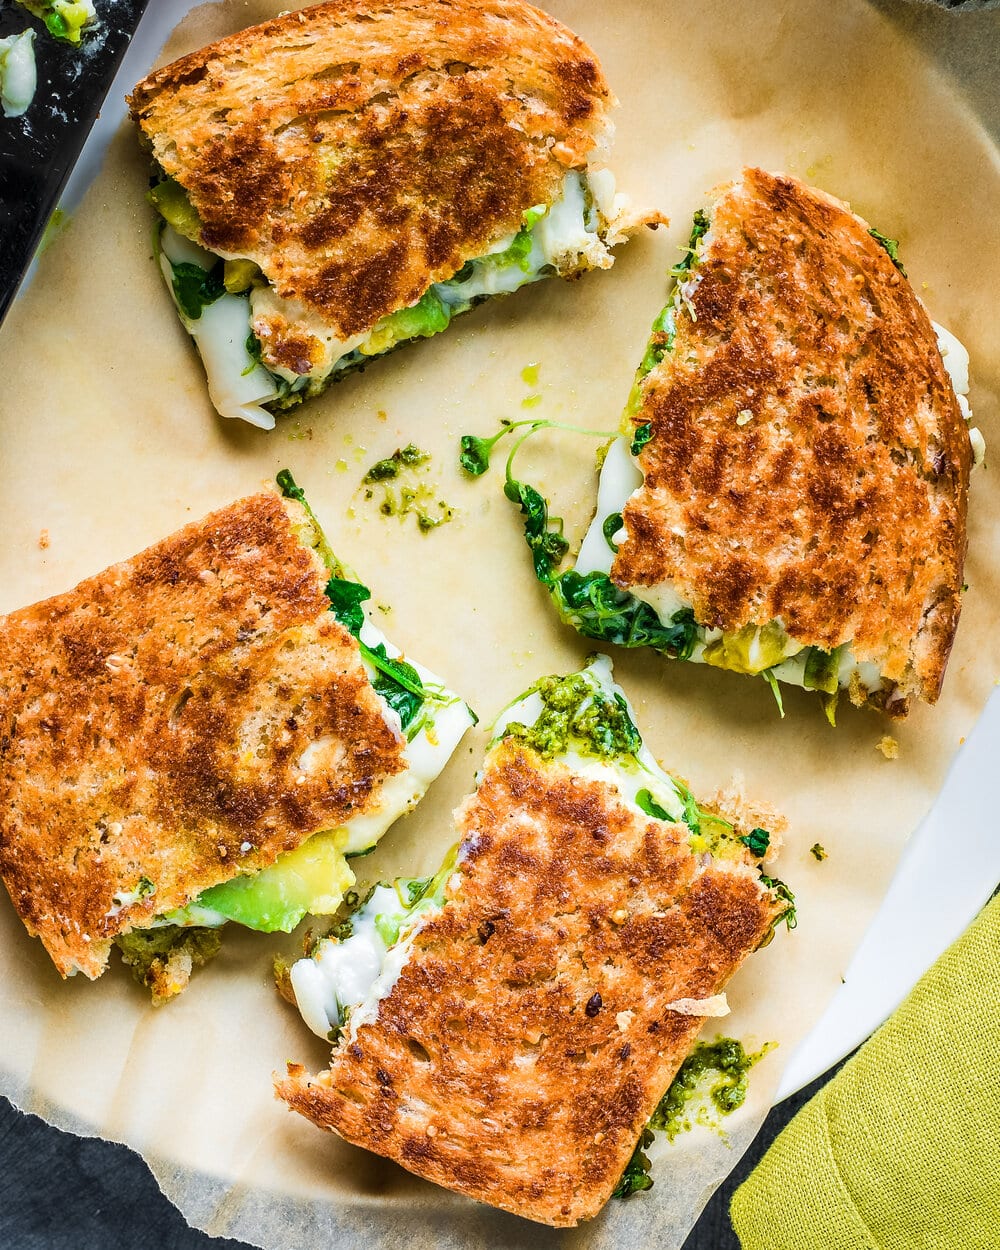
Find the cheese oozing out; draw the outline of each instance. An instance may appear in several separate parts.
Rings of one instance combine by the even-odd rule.
[[[410,955],[415,936],[423,925],[446,905],[443,895],[448,883],[460,884],[462,853],[460,848],[414,905],[407,902],[406,889],[411,883],[378,884],[352,918],[349,936],[320,939],[312,953],[294,964],[289,975],[298,1007],[308,1027],[320,1037],[335,1039],[346,1026],[352,1041],[359,1027],[377,1017],[379,1003],[390,993]],[[646,820],[662,818],[651,814],[651,808],[663,812],[669,824],[683,822],[689,798],[659,764],[636,732],[633,749],[609,758],[596,755],[584,739],[568,734],[565,747],[552,756],[553,761],[570,769],[577,777],[602,783],[614,790],[619,801]],[[588,702],[598,698],[625,711],[634,730],[635,715],[623,691],[613,681],[611,660],[598,654],[578,676],[591,693],[584,693],[577,710],[586,713]],[[530,730],[544,713],[546,701],[535,689],[510,704],[495,721],[490,747],[496,746],[514,723]],[[693,851],[732,860],[732,870],[756,876],[755,870],[743,862],[744,848],[733,838],[728,856],[723,846],[711,847],[703,836],[692,831],[688,839]],[[713,999],[709,1006],[718,1015],[718,1005]]]
[[[350,933],[341,940],[330,938],[320,939],[310,956],[297,961],[289,972],[297,1006],[307,1026],[319,1036],[333,1040],[348,1021],[352,1039],[358,1028],[376,1017],[379,1003],[390,993],[408,958],[414,936],[421,923],[441,909],[440,893],[424,895],[411,903],[405,889],[410,883],[378,884],[350,920]]]
[[[242,258],[208,251],[178,234],[168,223],[162,231],[160,266],[183,323],[202,357],[214,406],[223,416],[242,419],[260,428],[273,428],[275,421],[268,405],[280,406],[320,392],[333,377],[387,352],[408,339],[431,336],[446,328],[451,319],[491,296],[511,293],[554,272],[564,277],[588,268],[608,268],[614,261],[609,248],[624,238],[632,210],[627,198],[615,192],[613,176],[606,169],[592,173],[568,172],[555,202],[526,210],[521,230],[497,241],[487,253],[470,261],[448,280],[434,283],[415,304],[382,318],[374,327],[346,340],[338,340],[320,316],[299,301],[283,298],[268,283],[259,281],[241,294],[220,293],[204,305],[196,319],[186,315],[177,298],[174,273],[178,264],[195,264],[208,274],[222,261]],[[301,374],[267,359],[267,326],[271,320],[296,327],[315,344],[321,359]],[[256,338],[258,348],[252,356],[248,347]]]
[[[596,513],[585,535],[574,568],[581,575],[597,572],[610,576],[615,548],[623,542],[628,532],[622,527],[608,542],[603,529],[607,518],[623,512],[627,502],[643,483],[642,473],[625,437],[619,437],[609,447],[600,473]],[[741,642],[740,671],[767,672],[785,684],[807,687],[806,667],[811,649],[787,637],[782,628],[765,632],[766,626],[757,630],[750,639]],[[967,421],[972,417],[967,397],[969,386],[969,354],[956,337],[939,325],[933,324],[938,344],[961,410]],[[869,692],[878,691],[883,685],[877,662],[857,660],[848,642],[836,650],[835,672],[838,688],[849,689],[856,685]],[[648,604],[666,625],[677,612],[692,608],[669,581],[653,586],[634,585],[627,589],[632,596]],[[689,659],[695,662],[706,662],[706,648],[725,639],[723,631],[698,625],[698,637]],[[969,431],[975,464],[981,464],[986,448],[979,430],[972,426]],[[728,667],[716,657],[717,666]]]
[[[0,102],[5,118],[21,117],[32,103],[37,87],[37,73],[34,48],[35,31],[29,29],[19,34],[0,39]]]
[[[225,417],[238,418],[263,429],[274,428],[275,418],[264,406],[278,397],[279,389],[270,373],[251,357],[247,347],[249,333],[247,300],[245,296],[223,293],[202,308],[197,320],[187,316],[178,301],[174,286],[175,267],[183,264],[194,265],[208,273],[217,262],[217,257],[180,235],[169,225],[164,225],[160,235],[160,267],[184,327],[194,340],[206,370],[210,397],[217,411]]]

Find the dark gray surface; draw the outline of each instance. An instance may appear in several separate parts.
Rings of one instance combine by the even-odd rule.
[[[221,1250],[241,1250],[245,1243],[213,1238],[190,1228],[163,1195],[142,1159],[124,1147],[62,1133],[33,1116],[24,1116],[0,1097],[0,1250]],[[773,1109],[754,1143],[723,1187],[719,1190],[685,1243],[684,1250],[740,1250],[728,1218],[728,1205],[733,1192],[795,1112],[827,1080],[829,1075]],[[629,1201],[643,1201],[641,1193]]]

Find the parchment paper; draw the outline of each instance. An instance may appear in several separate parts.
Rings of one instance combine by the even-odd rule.
[[[336,548],[391,610],[378,620],[392,638],[465,695],[486,721],[539,675],[578,667],[589,646],[558,623],[530,574],[515,509],[502,497],[499,471],[472,483],[457,470],[458,435],[493,432],[500,417],[543,416],[614,429],[673,261],[706,190],[751,162],[797,174],[845,198],[900,245],[917,292],[971,350],[975,417],[992,446],[1000,444],[998,160],[972,116],[906,40],[904,6],[884,17],[857,0],[726,3],[721,0],[558,0],[549,7],[593,43],[622,102],[613,164],[622,187],[670,212],[675,225],[623,248],[613,271],[570,284],[550,281],[470,314],[440,338],[411,346],[343,383],[266,434],[216,418],[207,401],[201,367],[175,316],[151,257],[146,165],[130,132],[122,131],[82,210],[52,247],[0,335],[3,383],[0,399],[0,611],[52,594],[292,467]],[[653,1147],[655,1188],[573,1232],[557,1234],[459,1199],[321,1133],[271,1098],[270,1072],[291,1058],[321,1069],[329,1052],[273,993],[270,958],[298,941],[229,931],[220,956],[173,1005],[154,1011],[120,967],[95,982],[60,982],[39,943],[29,939],[4,899],[0,905],[0,1091],[60,1126],[126,1142],[142,1153],[191,1224],[267,1247],[372,1246],[678,1246],[709,1195],[757,1131],[788,1055],[828,1000],[884,891],[906,838],[931,803],[949,762],[1000,672],[997,556],[1000,552],[1000,495],[993,470],[973,478],[966,604],[942,699],[898,728],[845,706],[833,732],[813,698],[788,689],[781,721],[764,683],[633,653],[613,657],[653,752],[705,796],[740,775],[747,791],[786,813],[790,827],[777,871],[798,894],[800,926],[749,961],[728,992],[734,1013],[705,1030],[780,1044],[752,1073],[749,1103],[725,1125],[729,1137],[697,1132]],[[431,870],[454,838],[448,814],[472,784],[486,733],[469,736],[423,806],[361,863],[368,878]],[[423,536],[410,519],[384,518],[358,487],[366,467],[411,439],[432,453],[437,493],[458,509],[454,522]],[[593,504],[593,444],[569,435],[543,435],[522,466],[579,536]],[[277,3],[234,2],[195,11],[169,46],[172,56],[276,11]],[[899,759],[887,762],[875,745],[889,731],[899,742]],[[808,852],[818,840],[830,855],[820,864]],[[537,387],[520,375],[537,362]]]

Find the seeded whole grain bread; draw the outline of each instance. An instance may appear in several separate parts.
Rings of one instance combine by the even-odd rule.
[[[613,1193],[642,1130],[705,1022],[680,1000],[709,998],[720,992],[748,954],[762,944],[785,906],[762,885],[752,856],[721,860],[691,852],[688,826],[649,820],[621,803],[614,785],[582,777],[508,738],[491,751],[479,790],[455,813],[463,841],[444,907],[417,930],[408,960],[373,1021],[343,1034],[328,1071],[312,1076],[296,1064],[276,1086],[279,1096],[311,1121],[436,1183],[525,1217],[556,1226],[571,1226],[595,1214]]]
[[[748,168],[740,181],[721,189],[708,209],[710,227],[678,315],[673,346],[641,384],[641,403],[630,425],[650,424],[652,437],[638,455],[645,481],[623,510],[627,534],[615,558],[611,577],[622,588],[671,583],[705,626],[731,631],[780,618],[793,641],[828,651],[849,640],[857,660],[874,662],[888,684],[872,698],[892,714],[905,715],[911,697],[936,701],[959,617],[971,453],[969,436],[927,312],[885,249],[847,205],[788,176]]]
[[[328,0],[225,38],[150,74],[129,97],[131,112],[164,172],[181,184],[201,219],[200,240],[210,251],[255,261],[281,299],[295,301],[296,318],[278,308],[253,323],[268,364],[303,372],[324,358],[324,339],[348,340],[396,310],[414,304],[434,281],[444,280],[520,228],[525,209],[555,199],[567,170],[581,168],[608,132],[607,112],[615,101],[594,53],[562,24],[520,0]]]
[[[183,528],[135,557],[82,582],[75,589],[0,618],[0,875],[23,922],[43,943],[62,976],[80,970],[92,979],[104,971],[113,937],[148,925],[153,916],[182,906],[206,888],[273,863],[277,856],[377,803],[381,781],[404,769],[403,742],[385,719],[354,640],[329,611],[324,589],[330,575],[311,545],[313,530],[300,504],[268,492],[244,499]]]

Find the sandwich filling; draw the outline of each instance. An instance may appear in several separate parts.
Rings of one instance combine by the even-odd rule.
[[[610,248],[624,236],[629,210],[626,199],[617,194],[609,171],[567,172],[556,200],[526,209],[519,231],[496,241],[486,254],[468,260],[450,279],[433,283],[416,303],[384,316],[372,327],[344,341],[335,337],[321,317],[301,302],[280,296],[254,261],[205,249],[199,243],[201,224],[181,185],[164,177],[149,194],[162,219],[157,233],[159,264],[184,327],[193,338],[206,368],[212,402],[222,415],[240,418],[261,428],[274,428],[274,414],[326,389],[331,382],[412,339],[430,337],[447,328],[452,319],[493,296],[511,293],[554,273],[567,278],[591,268],[608,268],[613,262]],[[309,346],[291,365],[279,347],[280,327],[292,326]]]
[[[795,922],[793,897],[784,885],[746,864],[746,852],[761,860],[773,849],[769,832],[758,827],[743,835],[728,819],[700,808],[687,787],[664,772],[642,740],[629,702],[612,678],[611,661],[596,655],[583,671],[564,677],[546,677],[502,712],[494,726],[490,752],[509,739],[522,743],[547,762],[554,762],[583,779],[596,781],[614,790],[617,800],[643,818],[688,826],[687,842],[692,853],[726,865],[730,871],[754,875],[787,904],[782,917],[792,927]],[[448,905],[445,893],[460,890],[464,844],[452,850],[435,877],[378,884],[361,900],[355,895],[352,914],[328,937],[318,941],[309,956],[294,963],[289,975],[298,1008],[309,1028],[319,1036],[335,1041],[347,1024],[351,1041],[360,1026],[376,1018],[379,1002],[391,993],[421,927]],[[722,1001],[673,1003],[674,1010],[700,1015],[725,1014]]]

